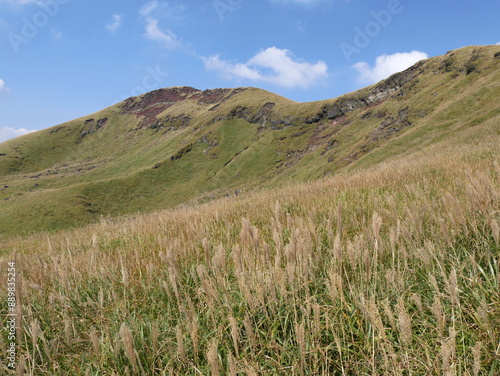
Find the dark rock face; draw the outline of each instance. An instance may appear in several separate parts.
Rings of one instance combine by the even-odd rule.
[[[260,124],[264,127],[269,125],[273,129],[281,129],[280,125],[290,125],[298,119],[292,116],[278,118],[272,113],[276,103],[268,102],[257,110],[243,106],[238,106],[232,109],[226,116],[213,118],[211,122],[215,122],[228,119],[235,119],[233,118],[243,119],[252,124]]]
[[[389,117],[385,119],[377,129],[370,134],[370,140],[375,141],[382,139],[388,139],[397,132],[404,128],[412,125],[412,123],[408,121],[409,108],[407,107],[400,111],[396,117]]]
[[[324,106],[319,114],[318,113],[314,119],[307,119],[312,122],[316,122],[325,118],[331,120],[341,117],[348,113],[360,108],[368,106],[368,101],[364,98],[359,99],[343,99],[339,100],[332,104],[326,105]]]
[[[84,123],[84,128],[81,132],[81,136],[82,138],[90,134],[97,132],[97,131],[106,127],[110,119],[106,118],[102,118],[97,121],[97,122],[93,119],[87,119]]]
[[[102,118],[104,119],[99,119],[97,123],[97,129],[103,128],[107,125],[109,120],[107,119],[109,118]]]
[[[193,147],[193,144],[190,144],[182,148],[174,155],[170,157],[170,160],[173,161],[182,158],[183,156],[191,151]]]
[[[408,119],[410,109],[407,107],[399,111],[397,115],[393,117],[389,116],[381,123],[379,127],[368,135],[364,144],[360,148],[341,160],[340,164],[348,164],[358,159],[363,155],[377,147],[378,147],[378,141],[388,139],[404,128],[413,125]]]
[[[339,145],[339,141],[335,139],[330,139],[332,140],[328,141],[326,146],[321,153],[321,155],[323,155],[327,152],[333,149]],[[329,162],[331,162],[330,158],[331,159],[333,160],[333,156],[332,154],[329,158]]]
[[[376,86],[369,94],[366,99],[368,105],[378,102],[387,98],[393,93],[398,90],[416,77],[423,72],[423,66],[426,62],[421,61],[416,64],[402,72],[394,74]]]
[[[456,61],[454,57],[454,54],[450,54],[440,65],[438,71],[439,72],[451,72],[455,70],[457,68],[455,67]]]
[[[160,130],[160,129],[175,130],[185,128],[191,122],[192,118],[184,114],[177,116],[171,116],[169,115],[162,119],[156,121],[147,128],[151,129]]]
[[[239,106],[235,108],[228,114],[228,118],[242,118],[250,123],[255,124],[262,123],[266,122],[268,116],[272,113],[275,103],[268,102],[261,107],[256,113],[248,108],[246,107]]]
[[[476,61],[478,60],[483,56],[476,50],[474,50],[472,55],[471,57],[466,63],[464,67],[465,69],[466,75],[468,75],[474,72],[480,73],[477,67],[477,65]]]

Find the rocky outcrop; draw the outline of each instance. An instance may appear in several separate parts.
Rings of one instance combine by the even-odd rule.
[[[313,118],[308,120],[308,122],[316,122],[325,118],[332,120],[343,116],[360,108],[372,106],[380,103],[389,97],[417,76],[423,72],[422,67],[425,62],[420,62],[415,65],[402,72],[393,75],[378,84],[365,95],[355,98],[342,98],[330,104],[325,105],[320,112]]]
[[[398,132],[407,127],[411,126],[412,124],[408,119],[410,110],[408,106],[398,112],[396,116],[388,117],[381,123],[379,127],[367,135],[365,143],[361,145],[358,149],[352,151],[349,155],[338,162],[341,165],[346,165],[358,159],[363,155],[378,147],[380,143],[379,141],[388,139],[394,136]],[[328,162],[334,160],[329,158]]]
[[[466,74],[467,75],[471,74],[471,73],[475,72],[479,73],[479,71],[477,65],[477,61],[481,59],[481,54],[475,50],[474,50],[472,55],[470,59],[466,62],[464,66]]]
[[[169,115],[164,118],[160,120],[156,120],[153,124],[149,125],[148,128],[157,130],[164,129],[168,131],[176,130],[184,128],[188,126],[192,119],[192,118],[185,114],[181,114],[177,116],[173,116]]]
[[[230,111],[227,118],[242,118],[250,123],[255,124],[264,124],[268,118],[271,114],[274,107],[275,107],[275,103],[268,102],[255,112],[256,111],[246,107],[239,106]]]
[[[372,132],[369,136],[370,141],[377,141],[381,139],[387,139],[394,135],[397,132],[404,128],[412,125],[412,123],[408,120],[409,108],[407,107],[398,112],[398,115],[394,117],[389,117],[385,119],[377,129]]]
[[[180,149],[177,153],[170,157],[170,160],[173,161],[182,158],[183,156],[191,151],[193,147],[193,145],[192,143]]]
[[[374,89],[370,91],[365,100],[368,106],[386,99],[393,93],[395,92],[411,81],[423,72],[423,66],[425,65],[425,61],[420,61],[411,67],[401,72],[395,74],[380,83],[376,85]]]
[[[272,129],[279,129],[285,126],[291,125],[301,119],[292,115],[284,117],[274,114],[273,110],[276,104],[271,102],[264,103],[264,105],[257,109],[244,106],[238,106],[232,109],[227,115],[220,117],[216,117],[212,119],[212,122],[216,122],[229,119],[243,119],[252,124],[259,124],[266,128],[268,126]]]
[[[87,119],[84,123],[84,127],[80,133],[81,137],[82,138],[88,135],[96,132],[101,129],[104,129],[107,125],[109,121],[108,118],[103,118],[98,120],[97,119],[97,123],[94,119]]]

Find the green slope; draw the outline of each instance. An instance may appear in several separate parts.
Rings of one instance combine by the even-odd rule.
[[[0,144],[0,234],[7,235],[75,226],[96,221],[101,217],[152,211],[195,200],[202,201],[259,187],[280,186],[292,180],[304,181],[349,170],[369,167],[387,159],[418,152],[439,144],[461,143],[465,146],[477,139],[498,138],[500,130],[500,46],[465,47],[422,62],[377,84],[339,98],[309,103],[298,103],[256,88],[221,89],[201,91],[187,87],[162,89],[132,98],[94,114]]]

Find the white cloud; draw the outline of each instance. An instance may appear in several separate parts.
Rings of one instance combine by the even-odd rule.
[[[112,20],[106,25],[106,29],[111,32],[114,32],[121,26],[122,22],[122,15],[118,14],[116,14],[112,16]]]
[[[360,62],[351,66],[359,72],[359,82],[365,84],[367,83],[372,84],[384,79],[395,73],[405,70],[417,62],[423,59],[427,59],[429,57],[426,53],[418,51],[411,51],[413,52],[401,53],[397,53],[390,55],[382,55],[376,58],[375,66],[372,68],[367,62]]]
[[[5,82],[4,80],[0,79],[0,93],[2,92],[6,93],[10,92],[10,89],[6,87]]]
[[[162,31],[158,26],[158,19],[150,17],[148,17],[146,21],[146,31],[143,35],[147,38],[161,43],[164,47],[171,48],[178,46],[179,42],[176,36],[172,31],[168,30]]]
[[[271,47],[257,53],[257,54],[245,63],[234,63],[221,59],[219,55],[215,55],[203,58],[207,70],[219,71],[224,78],[229,79],[246,79],[271,83],[288,88],[299,87],[307,87],[315,84],[319,79],[327,77],[328,68],[324,61],[319,61],[315,64],[294,60],[290,51],[286,49],[280,49],[275,47]]]
[[[497,42],[496,45],[500,45],[500,42]]]
[[[140,8],[139,13],[145,20],[146,24],[143,36],[151,40],[158,42],[166,48],[173,48],[179,46],[181,42],[173,31],[166,29],[161,29],[159,26],[159,19],[173,21],[177,22],[184,19],[182,14],[187,9],[183,5],[171,7],[167,2],[161,3],[157,0],[153,0],[146,3]]]
[[[23,128],[17,129],[16,129],[9,127],[2,127],[4,128],[0,128],[0,143],[5,141],[9,139],[24,135],[33,132],[35,132],[35,130],[28,130]]]
[[[146,16],[148,15],[159,6],[159,2],[154,0],[147,3],[142,6],[139,12],[142,16]]]

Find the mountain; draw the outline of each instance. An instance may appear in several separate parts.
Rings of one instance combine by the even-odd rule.
[[[425,60],[374,85],[338,98],[306,103],[298,103],[269,92],[255,88],[216,89],[203,91],[188,87],[165,88],[129,99],[91,115],[4,142],[0,146],[0,234],[7,235],[71,227],[97,221],[101,218],[145,212],[242,193],[256,188],[282,186],[292,181],[304,181],[371,167],[381,162],[428,150],[434,145],[463,144],[465,148],[479,138],[499,137],[500,131],[500,46],[472,46],[449,52],[445,55]]]

